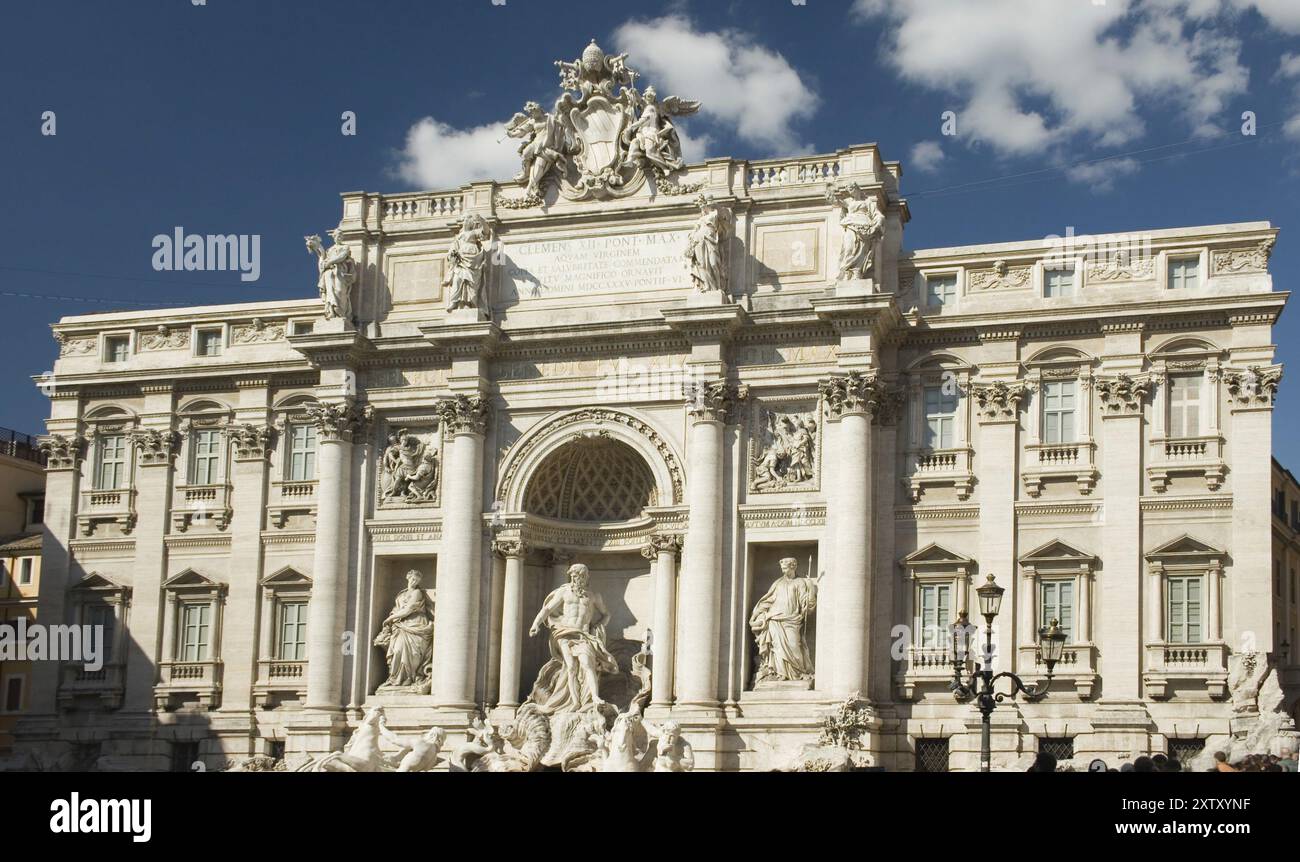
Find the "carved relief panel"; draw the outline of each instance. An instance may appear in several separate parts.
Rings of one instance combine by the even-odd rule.
[[[754,400],[752,408],[747,448],[748,488],[752,493],[768,493],[815,490],[819,488],[822,438],[816,399],[812,398]]]

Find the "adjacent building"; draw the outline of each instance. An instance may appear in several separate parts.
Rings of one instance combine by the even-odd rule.
[[[0,429],[0,626],[8,627],[16,633],[18,620],[34,621],[39,588],[44,486],[43,459],[36,438],[8,429]],[[13,746],[12,731],[30,698],[31,664],[25,659],[7,658],[0,653],[0,754],[7,754]]]

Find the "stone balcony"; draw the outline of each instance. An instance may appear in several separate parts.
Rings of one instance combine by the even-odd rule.
[[[260,708],[267,709],[274,707],[282,700],[305,700],[307,689],[307,661],[300,660],[260,659],[258,663],[258,672],[257,681],[254,686],[254,700]]]
[[[1227,662],[1230,648],[1224,643],[1202,644],[1180,644],[1148,643],[1145,648],[1145,667],[1143,679],[1148,695],[1158,701],[1172,695],[1171,688],[1178,683],[1202,684],[1212,699],[1221,699],[1227,696]]]
[[[953,679],[953,663],[951,650],[947,647],[932,647],[910,646],[905,659],[897,662],[894,677],[895,688],[901,700],[910,701],[915,699],[917,687],[923,685],[930,687],[945,687]]]
[[[926,487],[953,487],[959,500],[964,501],[969,498],[974,484],[974,476],[971,468],[973,451],[969,446],[945,449],[926,449],[909,451],[906,457],[905,475],[912,503],[920,501]]]
[[[317,482],[313,480],[299,481],[282,480],[272,482],[271,498],[267,506],[267,512],[270,524],[278,529],[284,529],[290,517],[297,515],[315,517],[317,510]]]
[[[1190,475],[1203,477],[1209,491],[1216,491],[1222,486],[1227,470],[1224,458],[1225,439],[1218,434],[1185,438],[1152,438],[1150,442],[1147,476],[1153,491],[1163,493],[1169,486],[1171,477],[1177,475]]]
[[[231,485],[225,483],[213,484],[179,486],[176,490],[171,516],[173,529],[179,532],[185,532],[194,522],[209,522],[219,530],[228,528],[233,512],[231,501],[232,489]]]
[[[1099,664],[1098,648],[1093,644],[1073,644],[1065,646],[1061,659],[1053,669],[1053,682],[1072,682],[1079,700],[1087,700],[1092,697],[1099,678],[1098,668]],[[1047,669],[1041,658],[1038,645],[1019,645],[1018,652],[1018,673],[1027,685],[1033,685],[1046,678]]]
[[[114,710],[121,706],[124,693],[124,667],[116,663],[107,663],[99,670],[87,670],[82,662],[64,664],[61,668],[57,700],[60,709],[73,709],[81,703],[98,701],[98,706],[105,710]]]
[[[164,661],[159,664],[160,681],[155,685],[154,694],[156,707],[160,711],[170,711],[185,703],[197,703],[201,709],[211,710],[220,705],[223,664],[220,660],[199,661]]]
[[[137,515],[135,507],[135,488],[123,488],[103,490],[82,490],[77,517],[78,528],[82,536],[91,536],[94,532],[97,524],[106,523],[116,524],[123,533],[129,533],[135,526]]]
[[[1045,482],[1050,479],[1064,479],[1076,482],[1080,494],[1089,495],[1097,483],[1098,473],[1095,463],[1096,444],[1091,439],[1067,443],[1038,443],[1025,445],[1022,479],[1026,492],[1033,497],[1038,497],[1042,492]]]

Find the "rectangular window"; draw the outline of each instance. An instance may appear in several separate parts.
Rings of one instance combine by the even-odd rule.
[[[1169,429],[1168,436],[1175,438],[1184,438],[1200,436],[1200,414],[1202,379],[1201,375],[1174,375],[1169,378]]]
[[[114,363],[128,361],[130,353],[130,336],[120,335],[118,336],[109,336],[105,338],[105,362]]]
[[[1053,756],[1059,764],[1063,761],[1071,760],[1074,756],[1074,737],[1040,737],[1038,741],[1038,751]]]
[[[925,424],[923,445],[928,448],[939,449],[947,449],[955,446],[955,428],[958,399],[956,391],[947,392],[945,386],[931,386],[924,389]]]
[[[288,661],[300,661],[305,659],[305,636],[307,616],[307,604],[303,602],[285,602],[281,606],[280,641],[279,658]]]
[[[1201,617],[1202,595],[1202,581],[1201,577],[1171,577],[1166,580],[1167,603],[1167,642],[1175,644],[1196,644],[1202,641],[1202,622]]]
[[[210,623],[211,605],[207,603],[199,604],[184,604],[182,615],[182,646],[180,660],[186,662],[207,661],[210,638]]]
[[[314,425],[306,424],[298,424],[291,427],[289,480],[294,481],[309,481],[315,479],[316,435],[316,429]]]
[[[29,557],[21,559],[19,566],[19,576],[18,583],[23,586],[32,584],[34,563],[34,559]]]
[[[1042,387],[1043,399],[1043,442],[1050,444],[1076,442],[1076,395],[1077,381],[1073,380],[1045,382]]]
[[[193,455],[190,482],[197,485],[215,485],[219,480],[221,448],[221,432],[215,428],[193,431]]]
[[[98,603],[83,604],[83,625],[102,627],[103,635],[103,648],[104,654],[102,660],[105,664],[111,660],[114,640],[114,634],[116,619],[113,605]]]
[[[928,306],[935,307],[950,305],[955,301],[957,278],[956,274],[949,274],[945,275],[925,275],[926,289],[926,302]]]
[[[1196,289],[1199,285],[1199,255],[1190,257],[1170,258],[1168,262],[1168,289]]]
[[[221,354],[222,342],[222,329],[202,329],[197,331],[195,339],[195,350],[197,356],[217,356]]]
[[[949,738],[917,738],[915,742],[915,763],[914,768],[916,772],[936,773],[949,771]]]
[[[4,698],[4,712],[18,712],[22,709],[24,677],[19,676],[11,676],[6,679]]]
[[[1048,626],[1053,619],[1057,620],[1060,628],[1065,632],[1067,643],[1074,641],[1073,623],[1074,609],[1074,580],[1045,580],[1040,582],[1040,626]]]
[[[292,325],[292,335],[299,335],[310,334],[313,330],[313,321],[303,321],[294,321]]]
[[[1048,269],[1043,271],[1043,282],[1044,296],[1048,298],[1075,296],[1074,273],[1073,269],[1061,269]]]
[[[98,449],[98,462],[95,485],[97,490],[115,490],[123,487],[126,476],[127,452],[126,436],[118,434],[101,437]]]
[[[949,628],[951,621],[949,614],[951,584],[921,584],[919,588],[919,624],[921,636],[921,646],[925,648],[944,648],[949,644],[951,635]]]

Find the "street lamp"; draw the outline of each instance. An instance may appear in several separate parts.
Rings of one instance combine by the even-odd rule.
[[[1056,618],[1038,631],[1038,644],[1042,661],[1047,667],[1047,678],[1030,689],[1016,674],[1006,671],[995,674],[992,669],[992,623],[1000,610],[1004,589],[996,584],[994,576],[990,573],[985,584],[976,589],[981,614],[986,621],[984,659],[983,664],[975,664],[967,680],[963,681],[963,672],[967,669],[970,646],[975,627],[971,625],[966,610],[959,612],[959,621],[952,626],[954,677],[950,687],[960,702],[974,697],[982,716],[980,771],[989,773],[991,764],[991,715],[998,702],[1021,693],[1031,702],[1039,700],[1049,692],[1054,666],[1062,658],[1066,637]],[[1002,678],[1010,679],[1012,688],[1009,693],[995,692],[995,683]]]

